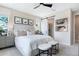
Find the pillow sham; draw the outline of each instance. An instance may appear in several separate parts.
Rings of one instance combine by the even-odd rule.
[[[25,31],[18,31],[18,36],[26,36],[27,34],[27,32]]]
[[[27,34],[27,32],[25,31],[15,31],[14,34],[16,36],[26,36]]]

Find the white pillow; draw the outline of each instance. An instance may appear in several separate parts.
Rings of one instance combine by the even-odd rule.
[[[27,35],[32,35],[32,32],[31,31],[27,31]]]
[[[18,36],[18,32],[16,31],[14,31],[14,35],[17,36]]]
[[[25,31],[15,31],[14,34],[16,37],[19,36],[27,36],[27,32]]]
[[[18,31],[18,36],[27,36],[27,32],[25,31]]]

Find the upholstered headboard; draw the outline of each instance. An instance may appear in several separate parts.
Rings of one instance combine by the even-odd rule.
[[[19,31],[28,31],[28,30],[34,33],[35,32],[34,27],[35,26],[28,25],[18,24],[14,24],[14,32]]]

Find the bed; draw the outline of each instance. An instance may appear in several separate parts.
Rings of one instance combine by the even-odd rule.
[[[41,35],[29,35],[27,36],[23,36],[15,37],[15,44],[16,48],[20,51],[23,56],[32,56],[33,55],[32,52],[37,49],[38,45],[41,44],[46,43],[54,39],[49,36]]]

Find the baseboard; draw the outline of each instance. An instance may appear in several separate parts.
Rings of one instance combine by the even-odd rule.
[[[9,46],[0,48],[0,50],[13,47],[15,46],[13,45]]]

